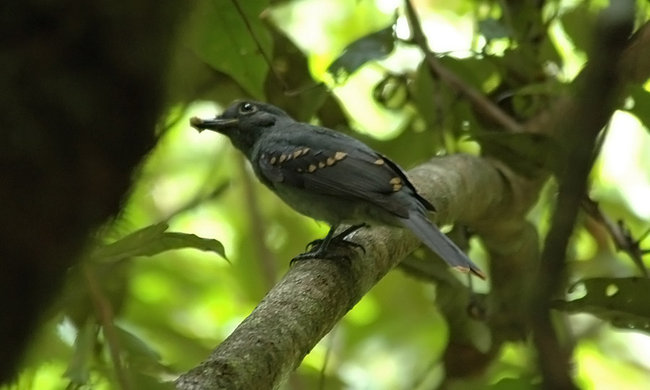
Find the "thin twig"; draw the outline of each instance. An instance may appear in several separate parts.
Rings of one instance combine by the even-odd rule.
[[[426,37],[422,29],[418,16],[410,0],[405,0],[406,10],[407,15],[413,36],[413,40],[421,49],[431,72],[457,92],[466,97],[476,110],[491,118],[510,132],[522,132],[524,127],[488,99],[479,91],[468,85],[460,78],[441,64],[433,52],[429,49]]]
[[[113,322],[114,314],[110,302],[106,299],[96,278],[93,270],[89,264],[83,264],[83,271],[90,294],[93,303],[99,320],[102,326],[113,364],[116,376],[122,390],[128,390],[133,389],[131,381],[127,372],[122,364],[121,357],[121,349],[118,336]]]
[[[643,251],[640,247],[640,242],[643,241],[644,237],[637,239],[633,238],[630,231],[622,221],[615,222],[605,214],[602,211],[597,203],[587,196],[583,200],[582,208],[595,220],[606,228],[614,243],[617,249],[625,252],[630,256],[644,277],[648,277],[649,273],[643,261]]]

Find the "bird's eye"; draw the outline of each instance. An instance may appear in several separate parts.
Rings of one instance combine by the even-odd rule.
[[[254,113],[256,110],[257,112],[257,107],[253,104],[247,102],[242,104],[239,107],[239,113],[244,115]]]

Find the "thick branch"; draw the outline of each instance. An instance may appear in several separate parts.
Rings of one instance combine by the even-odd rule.
[[[630,1],[613,2],[601,19],[596,32],[596,47],[592,50],[591,61],[580,78],[571,114],[556,122],[555,132],[564,138],[568,157],[566,168],[560,178],[559,194],[556,208],[542,254],[542,260],[534,291],[534,296],[531,303],[533,338],[539,354],[539,361],[546,388],[559,389],[575,388],[569,375],[568,353],[560,345],[551,322],[550,313],[550,298],[557,293],[563,282],[565,254],[581,202],[587,187],[587,177],[591,168],[592,157],[597,135],[610,117],[620,96],[621,86],[617,70],[617,65],[631,30],[634,16],[634,2]]]
[[[418,240],[407,230],[384,227],[375,227],[361,230],[353,236],[353,240],[365,246],[366,254],[354,253],[350,263],[329,261],[308,261],[297,263],[269,293],[248,318],[199,366],[180,377],[176,384],[179,389],[194,389],[213,388],[218,389],[273,388],[278,386],[323,336],[358,302],[360,298],[400,261],[420,244]],[[409,175],[421,192],[436,205],[439,211],[435,216],[438,222],[461,220],[469,225],[473,221],[486,221],[494,215],[509,215],[515,197],[496,166],[485,159],[464,155],[456,155],[434,159],[412,170]]]

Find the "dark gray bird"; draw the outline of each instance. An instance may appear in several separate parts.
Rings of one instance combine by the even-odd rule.
[[[311,251],[297,256],[294,260],[327,257],[327,248],[334,241],[349,243],[343,239],[346,235],[370,222],[408,228],[430,248],[454,268],[485,278],[484,273],[449,239],[428,219],[427,212],[435,210],[432,204],[419,195],[401,168],[357,139],[329,129],[295,121],[284,111],[272,105],[250,101],[234,102],[222,115],[212,119],[191,118],[190,124],[200,131],[206,129],[213,130],[228,136],[236,148],[242,151],[249,160],[258,178],[290,206],[302,214],[327,222],[332,226],[326,237],[313,246]],[[337,236],[333,233],[342,223],[355,224]]]

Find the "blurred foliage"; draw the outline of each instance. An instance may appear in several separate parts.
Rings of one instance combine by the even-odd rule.
[[[590,313],[602,319],[609,321],[612,325],[625,329],[637,330],[650,333],[650,311],[645,298],[650,292],[650,282],[647,278],[629,277],[627,278],[593,278],[580,281],[571,290],[581,286],[587,291],[583,297],[569,301],[558,301],[556,305],[559,309],[574,313],[579,312]]]
[[[187,125],[190,115],[212,116],[234,98],[254,98],[280,105],[297,118],[353,133],[407,168],[441,153],[460,151],[493,155],[527,176],[559,169],[563,146],[541,136],[506,134],[492,120],[474,112],[468,102],[430,73],[418,48],[412,44],[400,1],[380,0],[238,1],[198,0],[182,31],[169,80],[168,115],[161,119],[159,144],[142,166],[121,215],[101,229],[84,265],[70,271],[67,288],[37,334],[17,382],[3,389],[117,388],[123,379],[140,389],[168,388],[177,374],[198,364],[250,312],[307,242],[325,233],[327,228],[295,213],[253,179],[251,170],[223,138],[216,134],[197,134]],[[606,2],[555,0],[545,1],[440,0],[415,2],[431,47],[444,65],[520,121],[542,112],[567,86],[585,62],[595,18]],[[436,306],[437,288],[395,271],[382,280],[306,358],[285,388],[313,389],[324,375],[326,389],[430,389],[446,381],[441,359],[450,329]],[[592,313],[567,316],[577,348],[575,356],[579,383],[586,388],[628,388],[630,376],[650,383],[650,337],[611,328],[607,324],[648,332],[647,279],[632,278],[636,271],[625,254],[617,254],[604,229],[586,217],[577,228],[570,256],[571,280],[582,280],[584,296],[572,290],[558,307],[573,313]],[[593,168],[591,193],[610,217],[625,222],[635,237],[641,237],[650,222],[650,133],[650,84],[631,86],[623,108],[628,115],[612,121],[601,154]],[[448,388],[530,389],[539,384],[531,346],[507,344],[481,375],[447,382]],[[545,234],[556,190],[551,180],[529,218]],[[650,8],[640,0],[638,21],[647,22]],[[479,243],[470,252],[483,265],[486,260]],[[608,377],[589,370],[611,364]],[[111,350],[119,356],[119,363],[111,359]],[[615,338],[620,348],[609,348]],[[640,246],[650,247],[648,238]]]

